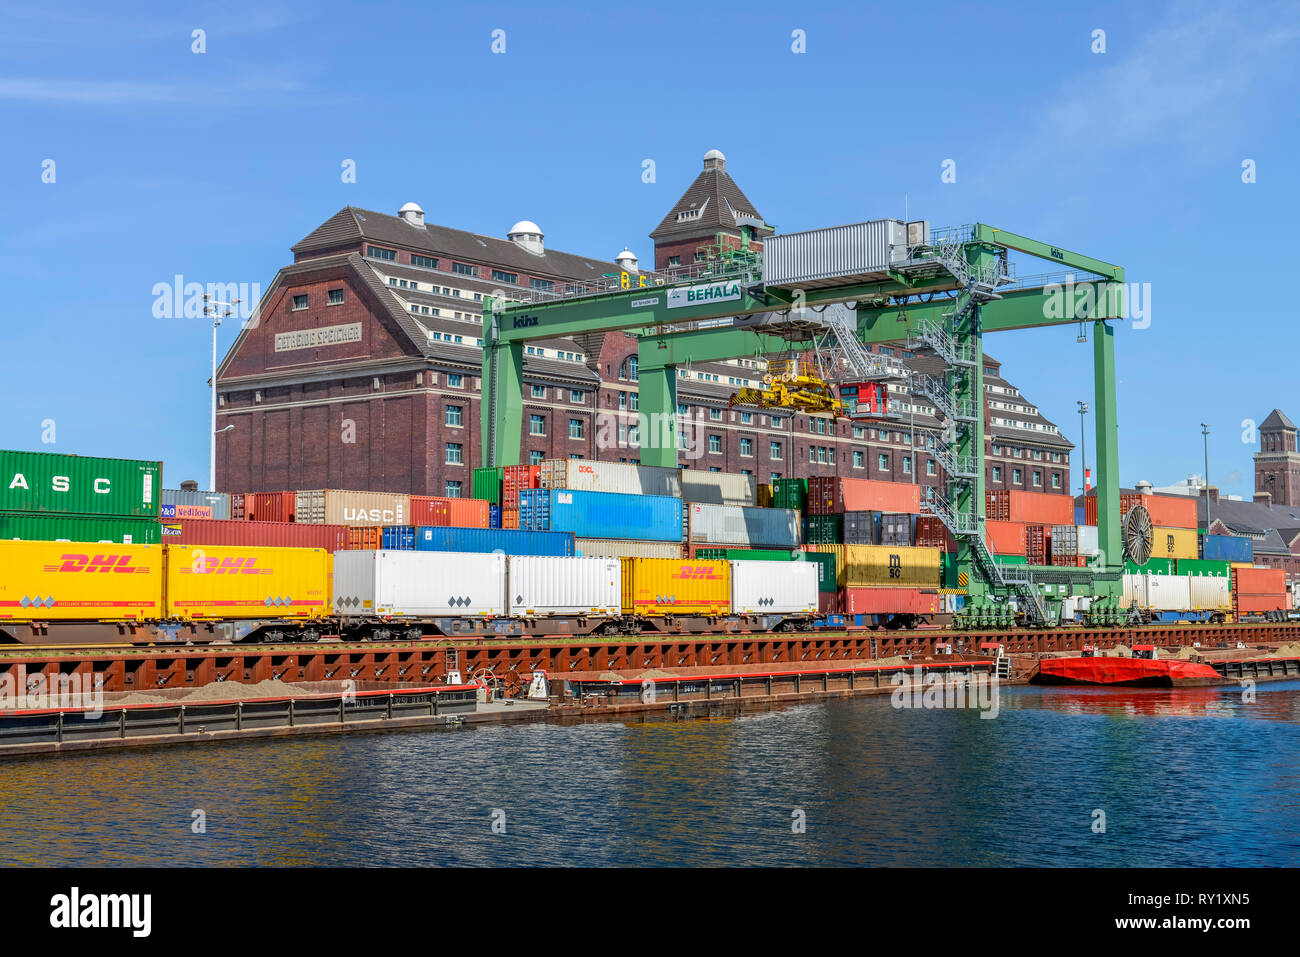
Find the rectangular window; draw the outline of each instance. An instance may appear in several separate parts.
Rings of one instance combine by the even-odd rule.
[[[741,438],[739,441],[739,454],[744,457],[752,457],[753,453],[753,440],[749,438]]]
[[[856,449],[853,453],[853,468],[860,469],[864,467],[864,453]]]
[[[668,260],[668,266],[672,267],[680,265],[680,256],[670,256]]]
[[[1051,478],[1052,484],[1052,488],[1057,489],[1061,489],[1061,477],[1059,473],[1053,473]]]
[[[816,448],[810,445],[808,448],[809,458],[810,463],[816,463]]]
[[[774,441],[770,443],[769,455],[772,460],[782,460],[782,443]]]
[[[461,374],[448,374],[448,386],[454,388],[458,388],[462,387],[463,377]]]
[[[721,436],[711,434],[708,438],[708,451],[711,453],[721,453],[722,449],[722,443]]]
[[[293,311],[300,311],[308,309],[308,294],[301,294],[293,296]]]
[[[584,425],[583,420],[579,419],[569,418],[569,437],[572,439],[582,439],[584,436]]]
[[[396,261],[397,255],[395,250],[372,246],[367,246],[367,256],[373,258],[390,261]]]
[[[629,393],[629,411],[639,411],[639,393],[635,392]]]
[[[529,426],[529,431],[530,435],[545,435],[545,420],[544,416],[534,414],[530,415]]]
[[[458,427],[463,425],[463,410],[461,406],[457,405],[448,405],[445,410],[446,414],[446,425],[451,426]]]
[[[457,498],[461,497],[461,493],[462,485],[460,481],[446,481],[444,488],[445,497],[452,498]]]
[[[584,401],[584,394],[581,390],[575,389],[570,389],[570,402],[576,404],[582,404]]]
[[[817,460],[819,464],[827,464],[826,448],[818,446],[817,449]]]
[[[529,465],[540,465],[544,458],[544,452],[536,450],[531,450],[529,453]]]
[[[530,287],[534,289],[545,291],[553,291],[554,285],[553,281],[534,277],[530,279]]]
[[[626,408],[627,404],[627,393],[620,391],[619,394],[619,409],[622,410]]]
[[[996,483],[1002,481],[1002,468],[999,466],[993,466],[992,471],[992,481]]]
[[[1023,484],[1022,474],[1022,470],[1018,468],[1014,468],[1012,474],[1012,483],[1018,485]]]
[[[752,413],[746,412],[741,412],[741,424],[751,424],[753,417]]]
[[[478,276],[477,266],[453,262],[452,267],[452,272],[470,276]],[[459,289],[456,293],[459,294]]]
[[[771,472],[769,476],[770,482],[774,482],[781,478],[781,473],[777,472]]]
[[[344,303],[344,293],[343,289],[332,289],[328,291],[328,305],[336,305]]]
[[[904,456],[902,460],[903,470],[903,474],[911,474],[912,470],[912,460],[910,456]]]
[[[936,472],[935,462],[931,459],[926,461],[926,474],[930,476],[935,476]]]
[[[463,464],[463,449],[461,443],[446,443],[445,460],[446,464]]]
[[[709,416],[710,420],[718,421],[722,419],[722,411],[719,409],[710,408],[709,411]]]
[[[438,265],[438,259],[418,254],[411,254],[410,259],[412,265],[427,268],[436,269]]]
[[[1033,485],[1040,487],[1042,486],[1042,472],[1039,470],[1033,470],[1032,476],[1033,478]]]
[[[878,470],[888,471],[889,465],[888,455],[884,453],[880,453],[878,456]]]
[[[492,279],[495,281],[504,282],[513,284],[517,283],[518,275],[515,273],[506,272],[502,270],[492,269]]]
[[[546,399],[546,387],[541,385],[531,385],[531,394],[532,398],[541,399]]]

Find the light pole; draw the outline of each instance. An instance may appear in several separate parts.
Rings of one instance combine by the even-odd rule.
[[[233,307],[240,303],[239,298],[228,302],[214,300],[206,293],[202,296],[204,304],[204,315],[212,319],[212,330],[210,420],[210,467],[208,491],[216,491],[216,438],[218,431],[216,426],[217,408],[217,331],[224,318],[233,315]],[[230,426],[220,432],[228,431],[234,426]]]
[[[1203,484],[1205,493],[1206,527],[1206,534],[1209,535],[1210,523],[1210,502],[1208,478],[1208,436],[1210,433],[1207,423],[1201,423],[1204,447],[1204,453],[1205,471]]]
[[[1081,482],[1082,492],[1086,500],[1088,490],[1087,483],[1086,454],[1086,439],[1085,416],[1089,409],[1088,403],[1078,399],[1077,403],[1081,424]]]

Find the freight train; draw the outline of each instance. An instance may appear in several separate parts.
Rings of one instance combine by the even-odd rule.
[[[221,546],[133,545],[0,541],[0,640],[25,643],[152,643],[162,641],[310,641],[332,636],[347,640],[474,636],[677,634],[788,631],[811,626],[818,613],[818,567],[813,563],[642,558],[611,559],[430,551],[360,550],[331,553],[322,549]]]

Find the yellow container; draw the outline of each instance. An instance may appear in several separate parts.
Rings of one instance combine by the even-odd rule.
[[[163,546],[29,541],[0,541],[0,621],[110,620],[117,621],[160,619],[163,615]]]
[[[623,558],[622,563],[622,601],[624,614],[648,616],[683,615],[722,615],[730,613],[731,567],[728,561],[700,561],[660,558]]]
[[[294,619],[322,617],[330,612],[332,556],[322,549],[238,546],[171,546],[167,546],[166,603],[169,617],[184,619]]]
[[[1197,529],[1154,526],[1152,530],[1152,543],[1151,558],[1194,559],[1198,557]]]
[[[759,483],[757,487],[756,503],[758,507],[773,507],[774,497],[773,486],[770,484],[765,484]]]
[[[844,545],[806,545],[805,550],[812,552],[836,554],[837,587],[897,586],[935,588],[940,585],[940,549],[906,546]]]
[[[1232,569],[1252,568],[1254,567],[1252,562],[1235,562],[1230,564]]]

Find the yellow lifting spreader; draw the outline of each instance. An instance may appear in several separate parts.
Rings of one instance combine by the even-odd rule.
[[[729,406],[743,405],[775,409],[791,409],[805,413],[829,413],[837,417],[844,414],[843,404],[833,388],[820,376],[814,362],[799,358],[768,359],[761,388],[743,388],[731,396]]]

